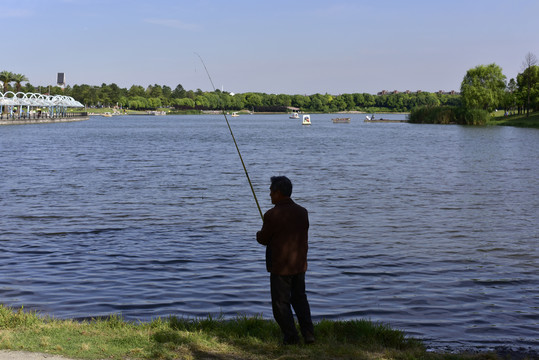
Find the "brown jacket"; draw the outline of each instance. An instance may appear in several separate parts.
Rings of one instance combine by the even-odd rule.
[[[257,234],[257,241],[261,244],[267,246],[266,253],[266,263],[267,271],[277,275],[293,275],[306,272],[307,268],[308,234],[309,223],[307,210],[296,203],[292,199],[288,198],[278,203],[271,209],[266,212],[264,216],[264,222],[261,230]]]

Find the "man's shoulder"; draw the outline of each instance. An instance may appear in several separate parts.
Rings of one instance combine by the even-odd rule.
[[[286,211],[286,209],[291,209],[295,211],[302,212],[307,212],[307,209],[293,201],[292,199],[287,199],[283,201],[278,203],[272,208],[267,211],[266,214],[276,214],[282,211]]]
[[[291,201],[291,206],[296,207],[294,208],[300,209],[304,211],[307,211],[307,209],[301,205],[297,203],[292,200]]]
[[[286,208],[291,209],[288,211],[292,211],[295,213],[302,213],[307,214],[308,212],[306,208],[298,204],[292,200],[289,200],[291,201],[282,204],[283,207]]]

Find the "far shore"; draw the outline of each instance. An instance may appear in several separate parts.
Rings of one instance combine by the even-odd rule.
[[[503,111],[496,111],[491,114],[492,118],[486,125],[489,126],[510,126],[530,128],[539,128],[539,113],[535,112],[530,113],[529,117],[524,114],[516,114],[505,116]],[[148,111],[130,110],[125,110],[118,111],[111,108],[104,108],[100,109],[88,109],[88,116],[104,116],[105,113],[109,113],[113,116],[128,115],[150,115]],[[159,109],[158,111],[168,115],[219,115],[223,113],[222,110],[196,110],[172,111],[169,109]],[[394,112],[381,110],[373,112],[372,111],[355,110],[351,111],[343,111],[329,114],[397,114],[406,115],[410,112]],[[289,112],[258,112],[254,113],[245,109],[240,111],[234,111],[230,110],[224,112],[230,116],[232,112],[236,112],[240,115],[282,115],[289,114]],[[309,112],[309,114],[315,114],[315,112]]]

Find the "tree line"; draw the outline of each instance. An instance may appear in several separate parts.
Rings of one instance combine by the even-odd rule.
[[[0,80],[3,84],[3,91],[47,93],[53,95],[63,94],[72,97],[88,107],[116,107],[135,110],[155,110],[161,108],[172,108],[176,110],[233,110],[238,111],[244,109],[257,112],[281,112],[293,108],[311,112],[364,111],[388,111],[409,112],[415,108],[445,106],[460,107],[490,111],[497,109],[520,112],[539,109],[539,68],[535,55],[528,53],[523,64],[523,71],[508,82],[497,64],[481,65],[467,71],[461,85],[460,94],[420,92],[396,92],[374,95],[366,93],[357,93],[333,95],[329,94],[295,95],[252,92],[234,94],[219,90],[208,92],[200,90],[187,90],[179,83],[173,90],[170,86],[156,84],[147,86],[133,85],[129,88],[122,88],[113,83],[96,86],[87,84],[68,86],[64,88],[57,86],[33,86],[24,75],[4,71],[0,72]]]
[[[494,63],[486,65],[479,65],[467,71],[461,83],[461,105],[457,106],[433,107],[423,106],[412,109],[409,121],[417,123],[455,123],[473,125],[485,124],[488,120],[491,112],[498,109],[504,110],[507,115],[513,113],[525,113],[528,117],[530,112],[539,110],[539,67],[537,57],[529,52],[522,64],[522,72],[517,75],[516,79],[512,78],[507,82],[501,67]]]
[[[367,111],[382,110],[406,112],[417,106],[456,105],[460,103],[460,95],[454,94],[419,92],[395,92],[387,94],[377,95],[366,93],[338,94],[340,95],[322,94],[303,95],[271,94],[252,92],[233,94],[225,91],[217,90],[210,92],[205,92],[199,89],[195,90],[187,90],[180,84],[173,89],[169,86],[156,84],[145,87],[138,85],[133,85],[129,89],[120,87],[114,83],[95,86],[86,84],[70,86],[63,88],[56,85],[42,86],[33,86],[28,82],[22,86],[21,82],[28,81],[25,76],[20,82],[11,77],[9,72],[5,71],[0,73],[0,80],[4,85],[4,92],[8,91],[35,92],[54,95],[60,94],[70,96],[88,107],[119,107],[124,109],[141,110],[155,110],[159,108],[172,108],[176,110],[233,110],[238,111],[244,109],[257,112],[282,112],[294,108],[311,112],[329,112],[362,110]]]
[[[463,105],[468,108],[481,109],[489,111],[496,109],[513,110],[519,113],[539,110],[539,67],[537,58],[533,53],[528,53],[525,58],[522,64],[523,71],[517,75],[516,79],[512,77],[507,83],[506,78],[502,71],[502,68],[495,64],[483,65],[479,65],[472,69],[468,70],[461,84],[461,90]]]

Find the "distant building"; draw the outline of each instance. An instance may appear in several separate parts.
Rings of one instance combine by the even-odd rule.
[[[459,95],[460,93],[454,90],[448,91],[440,90],[436,92],[435,93],[435,94],[444,95]],[[394,90],[390,92],[386,90],[381,91],[377,93],[378,96],[383,95],[393,94],[397,94],[401,93],[399,90]],[[411,90],[407,90],[402,93],[411,94],[413,93],[418,94],[424,93],[423,92],[423,90],[418,90],[414,92],[410,91]]]

